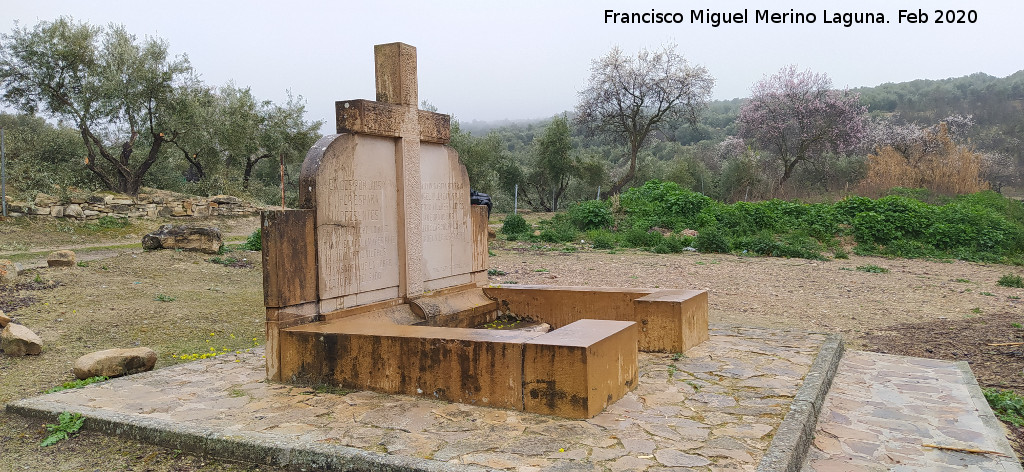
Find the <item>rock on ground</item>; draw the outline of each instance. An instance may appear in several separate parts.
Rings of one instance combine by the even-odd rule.
[[[16,357],[27,355],[37,355],[41,353],[41,346],[42,342],[38,335],[29,329],[21,325],[9,322],[0,334],[0,347],[6,355]]]
[[[72,203],[68,205],[64,210],[64,217],[84,218],[85,216],[84,212],[80,205]]]
[[[10,317],[5,314],[1,309],[0,311],[0,328],[4,328],[5,327],[12,321]]]
[[[50,253],[47,258],[48,267],[73,267],[76,263],[76,255],[73,251],[67,250],[58,250]]]
[[[221,233],[218,228],[213,228],[189,225],[168,225],[163,225],[156,231],[145,235],[142,240],[142,245],[145,250],[166,249],[179,249],[214,254],[218,253],[223,245]]]
[[[78,358],[74,363],[73,372],[78,379],[85,379],[96,376],[113,377],[148,371],[153,369],[157,359],[156,351],[146,347],[125,349],[110,349],[90,353]]]
[[[0,259],[0,284],[13,284],[18,274],[17,266],[10,260],[4,259]]]

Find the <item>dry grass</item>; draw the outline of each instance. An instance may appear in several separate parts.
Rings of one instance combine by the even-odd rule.
[[[946,125],[942,123],[937,132],[930,132],[926,134],[923,145],[916,145],[905,154],[889,146],[880,149],[874,154],[868,155],[868,174],[860,186],[859,194],[869,196],[879,196],[889,189],[896,187],[911,188],[926,188],[941,195],[960,195],[978,192],[989,188],[988,182],[981,178],[982,170],[982,155],[967,147],[955,144],[949,134]]]

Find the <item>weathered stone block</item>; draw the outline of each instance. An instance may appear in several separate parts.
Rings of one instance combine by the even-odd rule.
[[[317,301],[317,259],[315,239],[314,212],[310,210],[284,210],[262,212],[261,224],[262,234],[261,238],[265,307],[282,307]]]
[[[326,383],[346,387],[429,397],[462,403],[522,410],[522,376],[523,342],[540,334],[473,329],[352,323],[345,319],[332,323],[319,323],[284,329],[279,332],[281,349],[280,368],[282,380],[315,384]]]
[[[688,290],[661,290],[634,300],[635,318],[639,322],[640,338],[640,349],[644,351],[683,352],[709,339],[708,320],[708,296],[706,291]]]
[[[707,294],[703,291],[626,288],[519,285],[485,287],[483,292],[498,302],[498,310],[532,320],[546,322],[556,329],[581,319],[602,319],[638,322],[639,327],[639,348],[644,351],[682,352],[708,338],[707,317]]]
[[[636,323],[631,322],[585,319],[528,340],[524,345],[523,375],[525,411],[571,418],[588,418],[592,417],[636,387],[638,377]]]

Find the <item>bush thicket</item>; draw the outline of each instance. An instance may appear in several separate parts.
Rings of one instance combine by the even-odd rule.
[[[672,183],[651,180],[622,194],[620,201],[622,211],[619,238],[624,246],[648,248],[663,252],[676,245],[663,244],[665,236],[651,228],[662,228],[677,232],[686,229],[698,230],[698,235],[692,245],[703,252],[743,252],[761,255],[821,259],[823,251],[830,250],[838,257],[846,253],[836,238],[851,237],[857,254],[875,254],[902,257],[952,258],[975,261],[1021,263],[1024,250],[1024,205],[989,190],[947,199],[943,204],[929,204],[920,198],[928,193],[906,191],[880,198],[850,197],[835,203],[807,204],[776,199],[759,202],[721,203]]]

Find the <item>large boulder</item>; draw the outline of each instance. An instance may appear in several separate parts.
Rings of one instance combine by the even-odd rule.
[[[48,267],[73,267],[76,263],[76,255],[73,251],[67,250],[58,250],[50,253],[47,258],[47,263]]]
[[[6,259],[0,259],[0,285],[14,284],[18,273],[18,269],[15,263]]]
[[[143,248],[149,250],[162,249],[179,249],[214,254],[218,253],[223,245],[221,232],[216,228],[187,225],[176,225],[168,224],[162,226],[156,231],[145,235],[142,240]]]
[[[77,359],[74,364],[73,373],[79,380],[97,376],[114,377],[148,371],[153,369],[157,360],[157,353],[149,348],[141,347],[128,349],[110,349],[87,354]]]
[[[29,329],[19,324],[12,323],[8,323],[0,333],[0,347],[6,355],[16,357],[28,355],[37,355],[41,353],[41,346],[42,342],[38,335]]]

